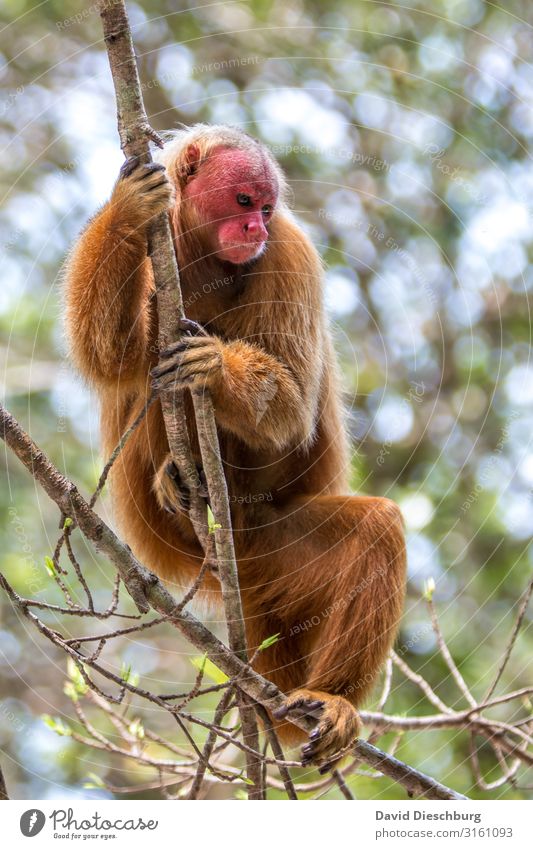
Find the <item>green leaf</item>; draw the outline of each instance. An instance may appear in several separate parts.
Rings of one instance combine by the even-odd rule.
[[[68,681],[64,684],[63,690],[64,694],[74,702],[78,702],[78,694],[76,688],[72,682]]]
[[[71,736],[72,730],[68,726],[64,724],[60,718],[44,714],[41,718],[45,724],[52,730],[60,736]]]
[[[215,522],[215,518],[210,506],[207,504],[208,529],[210,534],[214,533],[216,530],[221,528],[223,526],[220,524]]]
[[[431,577],[425,581],[423,594],[424,598],[428,601],[432,600],[435,589],[436,587],[435,580]]]
[[[204,655],[203,656],[191,658],[191,662],[195,668],[204,673],[209,678],[217,684],[222,684],[228,681],[228,676],[224,673]]]
[[[140,679],[140,675],[136,672],[132,670],[131,664],[125,665],[127,664],[123,663],[121,669],[121,679],[126,683],[128,683],[136,687]]]
[[[73,525],[73,520],[69,517],[67,517],[64,522],[63,529],[64,530],[66,530]]]
[[[86,789],[105,789],[105,785],[102,779],[96,774],[92,772],[88,774],[88,780],[82,785]]]
[[[45,556],[45,567],[50,577],[54,577],[56,574],[56,568],[54,563],[51,557],[47,556]]]
[[[241,800],[246,801],[248,800],[248,796],[247,792],[243,789],[241,788],[237,788],[234,794],[234,798],[237,800]]]
[[[238,776],[236,776],[246,784],[251,786],[255,786],[255,782],[254,782],[246,776],[246,775],[242,769]]]
[[[140,718],[135,718],[128,727],[129,732],[140,740],[144,739],[145,734],[143,725]]]
[[[280,633],[278,633],[266,638],[258,647],[258,651],[263,651],[276,643],[280,637]]]
[[[83,695],[88,691],[88,686],[83,676],[79,667],[70,656],[67,661],[67,673],[72,686],[77,694]],[[68,695],[70,695],[66,688],[68,687],[68,681],[63,691]]]

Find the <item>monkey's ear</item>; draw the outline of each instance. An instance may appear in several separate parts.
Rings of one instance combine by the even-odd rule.
[[[190,143],[186,148],[182,156],[178,174],[181,181],[185,183],[192,177],[194,176],[197,171],[201,158],[200,148],[194,143]]]

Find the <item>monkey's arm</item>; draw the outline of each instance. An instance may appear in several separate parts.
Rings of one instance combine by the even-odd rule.
[[[315,377],[304,375],[294,362],[285,361],[259,347],[240,341],[223,345],[222,364],[223,378],[213,387],[213,398],[217,420],[221,425],[237,435],[252,447],[283,449],[301,442],[307,442],[312,436],[314,428],[317,389]],[[316,366],[318,376],[319,362]],[[310,382],[304,383],[308,376]]]
[[[274,231],[267,258],[261,260],[253,286],[257,286],[257,301],[251,291],[251,304],[243,309],[242,339],[224,341],[214,335],[188,337],[161,354],[164,362],[153,371],[158,388],[183,387],[201,391],[206,388],[211,392],[218,424],[235,434],[252,447],[281,449],[309,440],[312,436],[315,423],[320,382],[325,362],[325,333],[321,291],[322,269],[316,251],[296,225],[288,218]]]
[[[189,337],[163,353],[163,362],[152,371],[156,389],[183,388],[199,391],[210,390],[218,424],[237,435],[252,447],[284,448],[291,444],[307,440],[312,434],[315,413],[314,380],[310,377],[306,385],[303,375],[298,375],[292,366],[261,348],[241,340],[226,342],[214,336]]]
[[[128,159],[123,167],[110,200],[92,220],[80,237],[67,262],[65,279],[66,289],[66,318],[72,356],[79,369],[90,380],[102,385],[119,378],[130,379],[139,372],[145,360],[149,322],[149,300],[152,289],[151,269],[147,256],[146,224],[151,218],[169,206],[172,190],[159,166],[140,166]]]

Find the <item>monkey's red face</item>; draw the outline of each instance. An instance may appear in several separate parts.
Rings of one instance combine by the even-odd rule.
[[[221,260],[237,265],[257,259],[265,249],[268,238],[268,226],[277,202],[279,190],[276,175],[266,157],[258,153],[257,158],[248,152],[232,149],[221,149],[211,155],[209,160],[189,181],[183,195],[192,200],[205,225],[206,248]]]

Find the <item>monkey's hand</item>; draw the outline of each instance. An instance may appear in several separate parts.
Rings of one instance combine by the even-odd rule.
[[[151,219],[171,208],[174,202],[174,189],[166,174],[164,166],[159,163],[140,164],[139,157],[130,157],[122,166],[110,200],[110,206],[117,211],[121,219],[130,220],[134,226],[140,227],[149,223]]]
[[[309,742],[302,747],[302,766],[315,764],[322,775],[330,769],[347,753],[360,732],[361,722],[357,710],[343,697],[305,689],[299,689],[291,693],[282,707],[274,712],[274,717],[280,721],[291,716],[308,717],[318,722],[309,735]]]
[[[160,506],[166,511],[172,514],[182,513],[188,515],[190,504],[190,493],[189,489],[181,477],[178,469],[174,463],[169,453],[155,474],[153,488]],[[200,480],[200,487],[199,494],[208,500],[207,484],[204,471],[201,467],[196,467]]]
[[[223,354],[224,342],[215,336],[202,335],[198,336],[186,336],[160,353],[160,363],[152,371],[153,387],[156,391],[177,390],[187,388],[191,390],[210,390],[219,385],[223,377]]]

